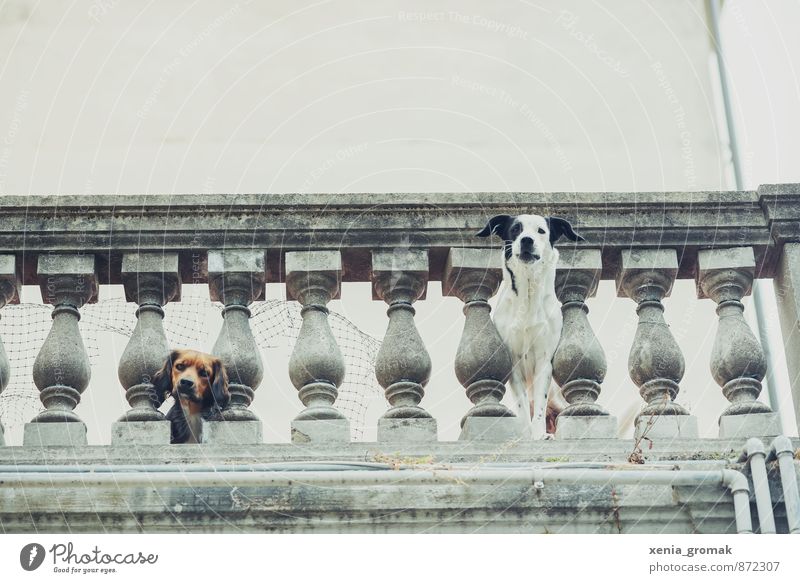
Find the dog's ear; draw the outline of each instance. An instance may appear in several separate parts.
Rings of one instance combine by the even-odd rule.
[[[213,400],[210,406],[218,412],[224,409],[228,406],[230,399],[230,394],[228,390],[228,377],[225,368],[220,359],[215,359],[213,365],[213,377],[211,387],[211,396]]]
[[[585,239],[574,231],[571,224],[565,219],[558,217],[547,217],[546,219],[550,233],[549,238],[551,246],[562,236],[564,236],[572,241],[585,241]]]
[[[515,217],[508,215],[498,215],[491,218],[483,229],[477,233],[477,236],[482,237],[487,237],[494,234],[504,240],[508,240],[508,230]]]
[[[178,359],[180,354],[178,350],[172,350],[161,369],[153,376],[152,381],[159,404],[163,403],[167,397],[171,395],[173,391],[172,378],[172,367],[174,362]]]

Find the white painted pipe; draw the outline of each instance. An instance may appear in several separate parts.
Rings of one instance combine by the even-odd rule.
[[[800,494],[796,477],[794,459],[794,449],[789,438],[785,436],[777,436],[771,444],[770,458],[775,456],[778,461],[788,526],[790,534],[800,534]]]
[[[95,474],[86,472],[45,474],[11,472],[0,474],[0,486],[24,488],[55,488],[81,485],[85,487],[222,487],[286,487],[293,484],[322,487],[370,486],[392,484],[446,484],[458,485],[512,483],[530,484],[537,488],[543,488],[545,483],[685,486],[720,485],[732,491],[737,533],[752,533],[748,482],[742,473],[735,470],[673,470],[633,469],[617,470],[557,468],[532,468],[528,469],[505,469],[362,471],[357,470],[337,471],[195,472],[132,472]]]
[[[757,438],[749,438],[746,443],[740,461],[746,461],[750,467],[758,514],[760,530],[761,534],[775,534],[776,530],[766,468],[766,458],[767,452],[762,441]]]

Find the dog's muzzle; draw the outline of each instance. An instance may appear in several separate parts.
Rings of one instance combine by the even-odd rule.
[[[196,394],[195,387],[195,383],[190,380],[186,379],[181,379],[178,384],[178,388],[177,391],[180,396],[194,402],[200,402],[203,400]]]
[[[519,255],[519,259],[524,263],[533,263],[541,258],[538,254],[535,254],[531,252],[521,252]]]
[[[523,237],[520,241],[520,252],[518,256],[520,260],[525,263],[531,263],[538,260],[542,257],[534,251],[534,246],[533,239],[529,237]]]

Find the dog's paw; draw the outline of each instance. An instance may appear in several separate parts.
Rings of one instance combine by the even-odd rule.
[[[543,438],[545,440],[555,440],[555,435],[552,433],[546,433]]]

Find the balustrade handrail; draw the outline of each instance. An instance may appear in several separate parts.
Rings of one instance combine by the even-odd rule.
[[[493,214],[528,212],[569,217],[587,240],[580,248],[601,248],[603,255],[601,279],[614,279],[623,249],[668,247],[678,250],[678,278],[694,277],[698,249],[749,246],[754,248],[757,278],[776,276],[781,244],[800,239],[800,184],[763,185],[756,191],[612,193],[441,193],[286,194],[90,195],[3,196],[0,200],[0,252],[20,255],[22,283],[35,285],[37,255],[43,252],[79,252],[91,249],[98,257],[98,283],[121,283],[121,253],[133,251],[179,251],[181,258],[181,277],[184,283],[205,283],[207,271],[191,269],[198,250],[230,248],[265,249],[267,281],[284,281],[283,252],[295,250],[341,250],[343,281],[370,281],[370,251],[404,247],[429,249],[431,281],[442,280],[449,247],[491,247],[494,243],[473,236]]]

